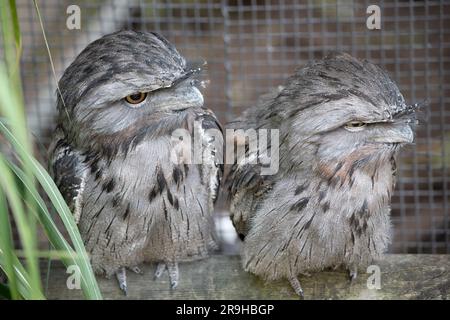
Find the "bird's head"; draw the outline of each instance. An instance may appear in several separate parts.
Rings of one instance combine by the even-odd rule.
[[[184,58],[180,55],[172,44],[158,34],[132,31],[120,31],[105,36],[91,43],[82,51],[65,71],[59,83],[58,105],[60,122],[72,140],[83,141],[95,141],[98,145],[120,146],[125,148],[131,141],[135,142],[145,136],[174,126],[183,110],[193,107],[202,107],[203,97],[191,77],[197,70],[188,69]]]
[[[278,98],[286,105],[285,112],[293,131],[288,140],[289,148],[297,148],[300,156],[297,161],[305,161],[305,158],[317,164],[317,168],[324,176],[333,176],[338,172],[344,176],[354,170],[359,169],[373,172],[376,167],[393,159],[400,146],[414,142],[415,112],[416,106],[407,105],[397,86],[383,69],[369,62],[356,59],[347,54],[335,53],[320,61],[314,62],[299,70],[291,79]]]

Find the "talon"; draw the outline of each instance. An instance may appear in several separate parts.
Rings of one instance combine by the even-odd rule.
[[[171,289],[175,289],[177,287],[178,283],[179,276],[178,263],[174,262],[167,264],[168,274],[169,272],[169,277],[171,285]]]
[[[296,294],[302,299],[304,298],[304,293],[300,283],[296,276],[292,277],[289,277],[289,281]]]
[[[142,275],[145,273],[137,266],[133,266],[135,267],[131,267],[130,270],[137,274]]]
[[[155,280],[161,277],[165,270],[167,270],[169,276],[171,290],[177,287],[178,286],[179,278],[178,263],[174,262],[166,262],[168,263],[159,262],[157,266],[154,276]]]
[[[357,273],[357,268],[351,268],[353,269],[349,270],[349,278],[351,283],[354,283],[356,281],[358,272]]]
[[[119,288],[121,289],[125,296],[127,296],[127,284],[126,275],[126,271],[125,267],[121,267],[116,273],[116,277],[119,283]]]
[[[154,280],[155,280],[161,277],[161,276],[165,270],[166,268],[166,264],[162,262],[158,263],[156,270],[154,274]]]
[[[126,297],[128,295],[127,286],[126,284],[123,284],[119,285],[120,288]]]

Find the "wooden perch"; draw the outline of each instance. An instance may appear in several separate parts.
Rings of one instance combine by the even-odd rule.
[[[180,264],[180,284],[175,290],[170,290],[167,273],[154,282],[153,277],[155,265],[142,265],[143,275],[128,272],[128,295],[126,298],[119,289],[115,278],[107,279],[103,277],[97,277],[104,299],[298,299],[286,281],[271,282],[266,283],[257,277],[243,271],[240,262],[240,258],[236,256],[214,256],[205,260],[189,263]],[[367,283],[372,274],[361,271],[356,281],[350,285],[347,274],[344,270],[332,271],[326,271],[308,276],[299,277],[305,293],[305,299],[450,299],[450,255],[397,255],[392,254],[373,264],[379,266],[381,273],[380,281],[381,289],[369,289]],[[47,295],[49,299],[82,299],[81,290],[74,289],[69,291],[66,284],[68,276],[65,267],[59,264],[53,263]]]

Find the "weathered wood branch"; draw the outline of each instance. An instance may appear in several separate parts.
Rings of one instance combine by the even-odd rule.
[[[141,267],[145,274],[140,275],[128,272],[128,295],[126,298],[119,289],[116,280],[98,277],[99,285],[105,299],[298,299],[286,281],[271,282],[267,283],[252,275],[247,273],[242,270],[239,256],[214,256],[209,259],[180,265],[180,284],[175,290],[171,291],[167,275],[163,275],[160,279],[153,281],[154,265],[145,265]],[[384,259],[375,263],[381,270],[381,289],[369,289],[367,285],[369,274],[362,272],[354,283],[350,284],[347,274],[344,270],[332,271],[326,271],[314,274],[309,277],[303,276],[299,278],[304,289],[306,299],[450,299],[450,255],[386,255]],[[82,295],[80,290],[68,290],[66,283],[68,275],[63,265],[54,264],[49,278],[48,297],[52,299],[81,299]]]

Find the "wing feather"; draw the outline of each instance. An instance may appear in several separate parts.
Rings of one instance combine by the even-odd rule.
[[[202,145],[202,166],[207,170],[202,170],[204,177],[201,178],[208,183],[210,193],[211,207],[217,199],[224,168],[223,165],[223,131],[219,122],[213,113],[208,109],[202,109],[202,112],[197,116],[196,121],[201,122],[198,131],[201,135]]]
[[[57,131],[49,150],[50,157],[50,172],[57,186],[69,207],[73,213],[76,223],[78,223],[81,215],[83,193],[86,180],[87,171],[82,161],[82,155],[69,144],[68,144],[62,133]]]
[[[245,137],[235,136],[236,144],[244,144],[245,155],[244,159],[237,160],[228,171],[226,181],[227,190],[230,201],[230,217],[239,236],[243,240],[248,232],[250,221],[256,210],[257,205],[261,196],[270,188],[269,176],[260,174],[262,167],[260,163],[252,164],[244,160],[254,159],[258,159],[258,154],[251,150],[248,146],[249,141]],[[237,128],[245,126],[241,121],[237,121],[233,124]]]

